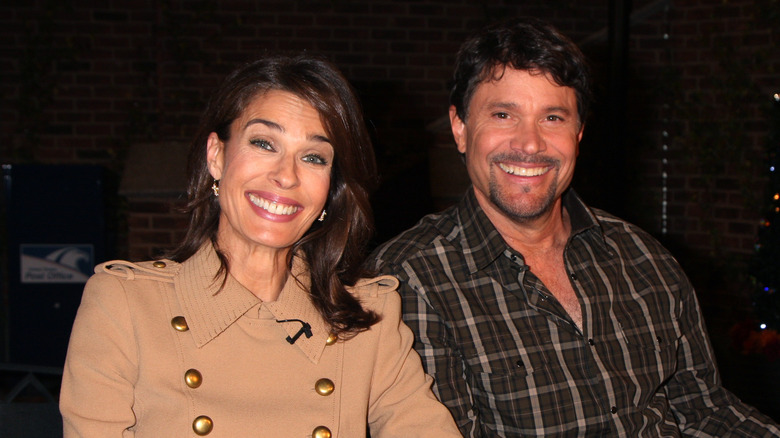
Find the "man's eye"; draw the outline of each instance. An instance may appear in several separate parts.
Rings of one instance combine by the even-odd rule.
[[[499,112],[494,114],[494,117],[501,119],[508,119],[509,117],[508,113],[503,112]]]
[[[559,117],[561,116],[553,115],[549,115],[545,118],[549,121],[563,121],[563,118]]]
[[[303,161],[314,164],[322,165],[326,165],[328,162],[326,159],[319,155],[315,154],[310,154],[303,157]]]
[[[274,149],[270,142],[266,140],[262,139],[257,139],[255,140],[250,140],[250,144],[266,150],[273,151]]]

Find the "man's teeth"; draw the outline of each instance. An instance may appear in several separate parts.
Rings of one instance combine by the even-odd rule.
[[[280,215],[290,215],[294,213],[298,210],[298,207],[289,205],[281,204],[275,202],[271,202],[265,199],[255,196],[257,195],[250,194],[249,197],[250,201],[255,205],[273,214]]]
[[[534,167],[530,168],[513,166],[502,163],[498,163],[499,167],[508,174],[520,176],[538,176],[543,174],[549,169],[546,167]]]

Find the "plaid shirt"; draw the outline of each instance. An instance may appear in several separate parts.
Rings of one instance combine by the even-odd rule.
[[[739,436],[780,436],[780,429],[767,417],[744,404],[722,387],[694,291],[675,259],[646,232],[601,211],[589,209],[571,189],[564,195],[563,204],[570,215],[572,230],[564,255],[566,269],[582,306],[582,332],[545,286],[524,263],[523,256],[508,246],[479,206],[471,190],[457,206],[422,219],[417,225],[376,249],[369,262],[382,272],[399,277],[405,321],[417,335],[415,346],[428,373],[435,377],[434,392],[452,411],[462,433],[468,437],[537,435],[542,436]]]

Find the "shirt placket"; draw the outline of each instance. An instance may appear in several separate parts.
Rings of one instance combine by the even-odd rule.
[[[528,306],[552,322],[562,331],[567,332],[578,339],[581,345],[577,354],[588,358],[582,361],[577,361],[580,365],[574,370],[571,363],[561,364],[570,368],[576,375],[576,390],[579,394],[578,398],[583,401],[583,406],[590,406],[591,412],[586,412],[583,419],[597,417],[603,418],[607,423],[595,423],[589,426],[583,425],[583,430],[600,433],[610,430],[612,422],[608,420],[610,413],[610,406],[600,369],[597,365],[594,355],[599,354],[594,347],[594,340],[584,336],[582,331],[575,325],[563,307],[542,282],[529,269],[524,263],[521,256],[514,254],[510,251],[508,257],[517,272],[517,283]],[[579,294],[578,285],[573,280],[572,285]],[[567,272],[572,272],[571,267],[567,262]],[[595,404],[588,400],[596,400]]]

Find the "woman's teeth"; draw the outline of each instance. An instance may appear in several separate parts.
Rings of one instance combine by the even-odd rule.
[[[273,214],[280,215],[290,215],[298,211],[299,207],[290,205],[282,204],[276,202],[272,202],[265,199],[257,196],[253,194],[249,194],[248,199],[255,205]]]

